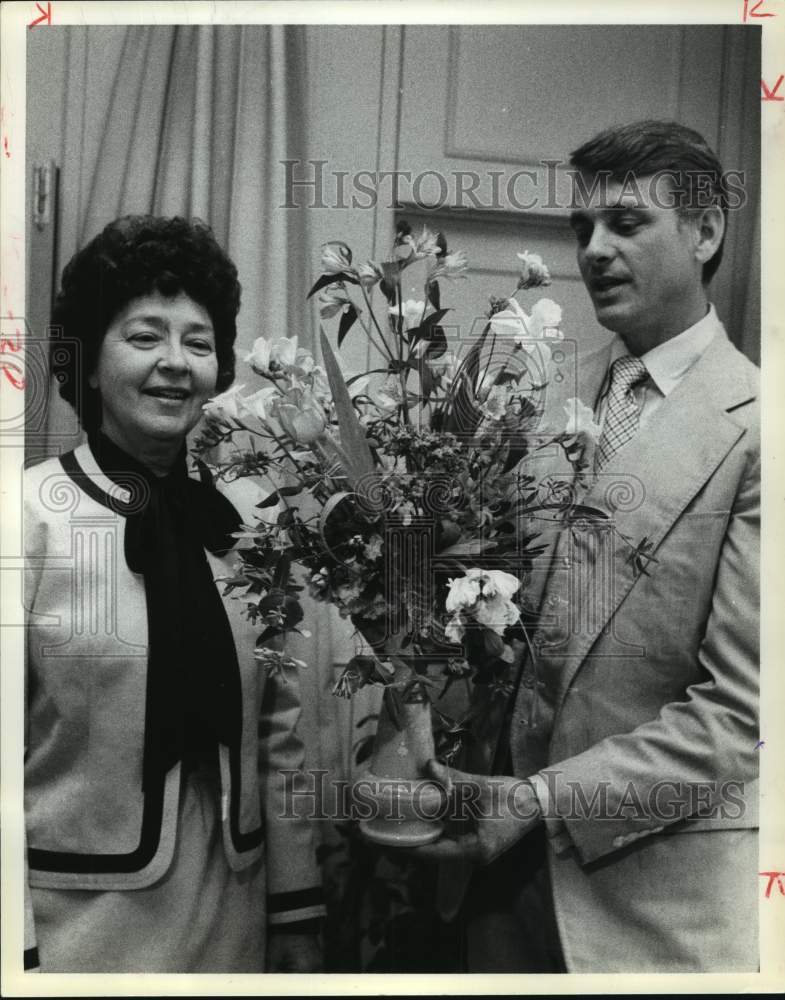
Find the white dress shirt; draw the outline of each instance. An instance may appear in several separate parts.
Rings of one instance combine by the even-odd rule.
[[[649,374],[649,378],[632,390],[639,408],[639,429],[643,427],[707,348],[717,333],[724,330],[713,304],[709,304],[707,314],[691,327],[640,356]],[[596,420],[602,427],[607,407],[607,397],[610,386],[610,365],[619,358],[629,353],[621,340],[617,338],[612,344],[609,368],[595,407]]]

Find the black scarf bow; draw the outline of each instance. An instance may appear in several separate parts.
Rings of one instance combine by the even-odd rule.
[[[233,505],[215,489],[205,468],[200,482],[188,477],[184,447],[169,475],[158,477],[100,433],[89,438],[90,448],[104,474],[132,494],[126,505],[113,500],[111,506],[126,516],[125,555],[129,570],[143,575],[147,605],[148,653],[143,789],[163,781],[170,768],[187,753],[212,753],[219,742],[231,747],[239,740],[241,720],[241,689],[236,651],[227,615],[203,549],[222,555],[235,543],[230,534],[239,528],[241,520]]]

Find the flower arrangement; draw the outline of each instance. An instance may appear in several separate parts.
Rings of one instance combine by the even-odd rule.
[[[599,433],[591,414],[578,400],[569,400],[564,429],[553,435],[537,438],[551,362],[551,346],[562,338],[560,306],[542,297],[526,311],[516,297],[550,285],[549,270],[536,253],[519,253],[520,275],[511,296],[492,299],[483,330],[466,345],[447,337],[440,284],[465,277],[466,255],[449,249],[444,237],[424,227],[418,236],[402,222],[388,260],[355,264],[351,248],[337,240],[322,247],[321,273],[308,296],[318,295],[322,320],[335,325],[338,351],[349,335],[361,333],[374,350],[375,366],[357,374],[343,370],[323,329],[320,338],[322,364],[293,337],[258,338],[245,361],[262,383],[251,393],[241,384],[210,400],[197,452],[204,461],[220,443],[220,460],[209,463],[220,480],[253,475],[268,491],[259,504],[259,522],[244,527],[235,574],[225,580],[226,592],[245,600],[249,618],[260,627],[258,656],[268,669],[285,670],[294,664],[285,649],[285,634],[302,626],[304,614],[299,597],[305,586],[314,600],[332,602],[367,640],[367,650],[353,659],[336,682],[335,694],[348,697],[366,684],[382,685],[388,711],[395,722],[407,701],[431,701],[460,678],[487,685],[503,696],[512,690],[510,668],[528,644],[526,579],[542,546],[534,525],[538,516],[566,516],[577,509],[571,484],[538,483],[520,470],[529,450],[559,440],[579,477],[586,472],[586,445]],[[461,742],[464,722],[433,712],[440,750],[451,754]],[[404,298],[412,274],[421,275],[422,298]],[[305,579],[292,576],[293,565],[303,567]]]

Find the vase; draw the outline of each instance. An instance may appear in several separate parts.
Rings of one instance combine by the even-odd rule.
[[[355,784],[355,793],[372,806],[373,816],[360,822],[360,829],[367,839],[385,846],[411,847],[432,842],[442,834],[443,825],[438,817],[444,806],[444,793],[434,780],[427,777],[425,771],[426,763],[435,756],[430,705],[424,695],[415,688],[413,692],[396,702],[393,711],[389,705],[390,693],[386,690],[380,710],[370,767]],[[388,657],[395,670],[392,683],[396,690],[403,690],[414,675],[411,667],[393,655]]]

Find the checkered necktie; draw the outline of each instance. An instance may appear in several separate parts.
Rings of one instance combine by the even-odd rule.
[[[631,356],[624,356],[616,360],[611,367],[611,375],[606,412],[602,431],[595,455],[595,471],[599,471],[621,447],[634,437],[638,429],[639,409],[632,392],[633,388],[646,380],[648,376],[647,368],[639,358]]]

